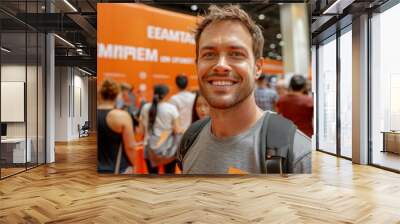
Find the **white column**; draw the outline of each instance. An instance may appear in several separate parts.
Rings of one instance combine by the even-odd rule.
[[[368,41],[367,37],[368,33],[368,19],[367,15],[363,15],[353,20],[352,29],[352,71],[353,75],[352,84],[352,93],[353,97],[352,104],[352,159],[354,163],[361,164],[368,164]]]
[[[284,67],[285,73],[294,74],[301,74],[307,77],[309,72],[310,59],[309,32],[309,25],[307,9],[307,5],[305,4],[283,4],[280,8],[281,28],[284,44],[283,49]]]
[[[316,98],[317,98],[316,95],[317,84],[316,79],[317,69],[316,71],[317,65],[317,49],[315,45],[312,46],[311,62],[312,68],[311,66],[312,74],[312,93],[314,106],[313,117],[313,127],[314,133],[316,133],[317,127],[316,119],[317,115],[317,109],[315,105],[317,105]],[[312,139],[312,149],[315,150],[316,148],[316,134],[313,134]]]
[[[47,86],[46,91],[46,151],[46,163],[50,163],[55,162],[55,147],[54,143],[55,129],[55,49],[54,34],[47,34],[46,37],[46,86]]]

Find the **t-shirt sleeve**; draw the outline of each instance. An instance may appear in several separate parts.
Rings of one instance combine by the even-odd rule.
[[[172,96],[168,102],[173,105],[173,106],[178,107],[177,98],[175,94],[174,96]]]
[[[179,117],[179,113],[177,108],[175,107],[177,106],[171,105],[171,107],[170,112],[174,120],[175,119]]]

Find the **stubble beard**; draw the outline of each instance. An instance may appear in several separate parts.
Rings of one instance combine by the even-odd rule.
[[[230,94],[230,96],[227,96],[224,94],[219,95],[218,93],[213,93],[204,86],[208,85],[209,84],[205,81],[201,80],[199,80],[200,85],[200,91],[210,106],[212,108],[221,110],[228,109],[232,108],[238,105],[244,101],[253,94],[255,86],[255,84],[250,82],[248,82],[247,86],[242,86],[238,88],[234,87],[238,89],[235,92]],[[240,84],[238,85],[243,85],[243,83],[238,83]],[[221,99],[223,98],[228,98],[226,99]],[[243,80],[239,81],[243,82]]]

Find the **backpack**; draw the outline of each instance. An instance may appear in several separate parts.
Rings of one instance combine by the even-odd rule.
[[[297,126],[291,121],[275,113],[267,111],[264,118],[260,133],[260,148],[261,152],[258,154],[262,157],[259,160],[262,173],[279,173],[283,176],[283,173],[311,173],[311,139],[297,130]],[[194,123],[189,127],[182,137],[177,153],[178,166],[183,171],[183,161],[185,156],[205,125],[210,121],[210,118],[205,118]],[[298,146],[294,152],[294,144],[296,132],[299,132],[300,139],[296,137],[296,145]]]

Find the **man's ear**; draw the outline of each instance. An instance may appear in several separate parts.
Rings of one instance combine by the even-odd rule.
[[[256,69],[255,74],[256,72],[255,78],[258,79],[262,73],[262,70],[264,59],[265,58],[261,57],[257,59],[255,63],[255,71]]]

